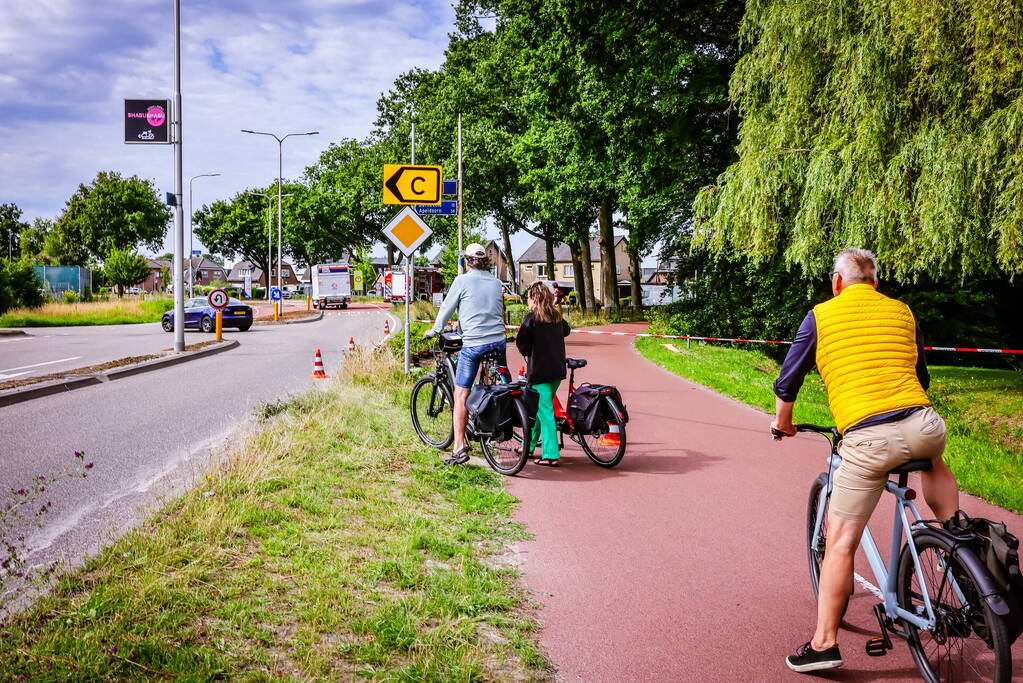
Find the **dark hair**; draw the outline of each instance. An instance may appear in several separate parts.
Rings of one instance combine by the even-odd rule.
[[[480,257],[471,257],[465,256],[465,265],[469,268],[480,270],[489,270],[491,266],[490,261],[486,256]]]

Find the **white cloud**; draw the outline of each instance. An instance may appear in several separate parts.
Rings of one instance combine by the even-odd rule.
[[[189,176],[219,171],[223,176],[194,182],[196,205],[271,181],[277,174],[277,147],[272,139],[241,134],[241,127],[280,133],[319,129],[318,137],[289,139],[284,146],[284,177],[298,177],[331,140],[367,135],[376,116],[375,101],[399,73],[414,67],[434,68],[441,63],[454,16],[448,0],[386,2],[297,0],[289,2],[266,0],[183,1],[182,14],[182,69],[185,194]],[[122,144],[122,98],[173,96],[172,0],[107,0],[95,3],[66,0],[2,1],[0,10],[0,202],[16,202],[28,217],[54,217],[80,182],[89,182],[98,171],[108,169],[152,179],[161,192],[174,190],[171,147]]]

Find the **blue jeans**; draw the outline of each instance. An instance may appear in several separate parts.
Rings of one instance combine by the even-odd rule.
[[[489,352],[498,351],[504,353],[506,346],[505,341],[501,341],[472,347],[463,347],[459,352],[456,366],[455,381],[456,386],[462,388],[471,388],[479,369],[481,356]]]

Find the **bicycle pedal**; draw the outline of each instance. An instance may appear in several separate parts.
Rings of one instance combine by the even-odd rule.
[[[881,637],[869,639],[866,643],[865,648],[867,656],[876,657],[885,656],[891,647],[890,641],[887,638]]]

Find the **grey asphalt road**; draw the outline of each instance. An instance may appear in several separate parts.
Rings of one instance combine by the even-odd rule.
[[[255,326],[246,333],[230,332],[224,338],[240,340],[241,346],[227,352],[143,374],[0,408],[0,500],[38,475],[59,471],[74,460],[73,451],[81,449],[95,466],[86,479],[73,479],[58,483],[48,493],[53,506],[41,529],[25,528],[35,563],[65,560],[73,565],[137,522],[161,497],[177,495],[190,485],[208,461],[211,450],[224,443],[232,432],[252,423],[253,407],[309,388],[316,380],[311,379],[315,349],[320,348],[328,374],[333,376],[342,361],[350,335],[361,345],[380,341],[387,312],[373,305],[360,305],[345,311],[328,311],[320,322],[277,326]]]
[[[0,336],[0,381],[44,375],[133,356],[157,353],[173,346],[173,335],[162,330],[159,323],[125,325],[21,328],[27,335]],[[205,340],[211,337],[196,331],[186,331],[186,344]],[[298,309],[305,304],[287,302],[286,310]],[[230,327],[224,331],[231,334]]]

